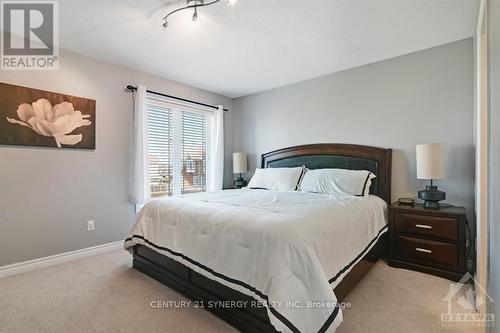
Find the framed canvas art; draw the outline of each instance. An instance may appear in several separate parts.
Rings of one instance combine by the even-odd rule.
[[[9,145],[84,149],[95,149],[95,110],[96,104],[95,100],[8,84],[0,83],[0,144]]]

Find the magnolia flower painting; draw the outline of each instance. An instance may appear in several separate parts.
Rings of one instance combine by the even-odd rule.
[[[10,123],[17,124],[28,127],[40,135],[53,137],[58,147],[61,148],[61,144],[68,145],[74,145],[82,141],[82,134],[68,135],[79,127],[91,125],[91,121],[87,119],[91,115],[84,115],[79,111],[75,111],[72,103],[67,102],[63,102],[52,107],[51,103],[46,99],[40,99],[30,104],[24,103],[18,106],[17,111],[20,120],[5,117]]]
[[[0,115],[4,115],[0,119],[0,144],[28,145],[64,148],[95,148],[95,101],[88,99],[4,84],[0,82]]]

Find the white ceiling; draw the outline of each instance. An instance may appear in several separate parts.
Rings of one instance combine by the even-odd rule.
[[[171,9],[184,5],[185,1],[158,0],[60,0],[60,47],[107,61],[124,65],[234,98],[288,84],[466,38],[473,35],[477,0],[240,0],[233,6],[227,4],[227,0],[199,10],[198,22],[192,22],[190,11],[181,12],[172,17],[170,27],[164,31],[160,28],[162,17]]]

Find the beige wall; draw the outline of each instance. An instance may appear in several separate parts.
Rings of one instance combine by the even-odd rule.
[[[473,45],[472,38],[460,41],[291,85],[236,99],[233,108],[234,149],[250,153],[250,167],[254,168],[259,164],[261,154],[276,149],[294,145],[324,142],[328,143],[337,142],[379,146],[393,149],[392,200],[402,197],[415,197],[417,191],[425,186],[426,181],[416,180],[415,163],[415,145],[419,143],[441,142],[446,145],[448,166],[446,179],[437,183],[447,194],[447,202],[466,206],[471,217],[473,210],[474,182],[473,126],[474,104],[474,78]]]
[[[222,104],[230,110],[232,101],[228,98],[127,68],[106,63],[72,53],[62,51],[60,55],[60,71],[0,71],[0,82],[19,85],[95,99],[96,103],[96,150],[60,150],[56,149],[0,146],[0,244],[0,266],[124,239],[135,217],[134,206],[128,202],[128,184],[129,144],[131,140],[132,94],[124,91],[126,84],[144,83],[149,89],[213,104]],[[231,144],[231,113],[225,113],[226,160],[228,164],[226,170],[230,170]],[[86,221],[90,219],[96,220],[96,231],[86,233]],[[226,176],[227,183],[231,183],[232,175],[230,171]]]

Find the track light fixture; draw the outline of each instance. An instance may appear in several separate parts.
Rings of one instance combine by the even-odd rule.
[[[190,9],[194,9],[194,12],[192,18],[193,21],[196,21],[198,17],[198,8],[200,7],[204,7],[215,4],[221,0],[215,0],[207,2],[205,1],[207,0],[186,0],[186,6],[174,10],[167,14],[162,20],[163,22],[161,26],[164,30],[165,29],[169,26],[168,19],[173,14],[183,10]],[[237,0],[227,0],[229,5],[234,5],[236,1]]]

